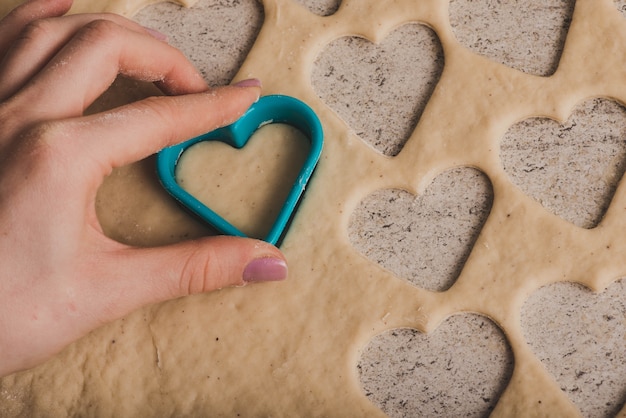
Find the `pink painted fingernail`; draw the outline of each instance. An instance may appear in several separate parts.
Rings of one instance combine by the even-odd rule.
[[[149,34],[156,39],[160,41],[167,42],[168,40],[168,36],[154,29],[146,27],[144,27],[144,28],[148,34]]]
[[[256,282],[279,281],[286,279],[288,270],[286,262],[284,260],[277,258],[271,258],[261,258],[253,260],[245,267],[243,274],[243,280],[246,282]]]
[[[251,79],[242,80],[242,81],[237,82],[232,86],[239,87],[261,87],[262,85],[260,80],[255,78],[251,78]]]

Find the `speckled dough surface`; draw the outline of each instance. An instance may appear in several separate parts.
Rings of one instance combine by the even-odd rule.
[[[266,237],[281,207],[279,202],[284,202],[305,160],[310,148],[308,139],[296,129],[288,125],[278,124],[269,124],[257,130],[245,147],[239,150],[219,141],[200,142],[191,147],[180,156],[176,172],[176,179],[182,188],[194,196],[248,236],[261,239]]]
[[[392,416],[563,416],[625,416],[626,367],[626,256],[626,187],[620,179],[624,170],[623,131],[618,130],[626,101],[626,20],[612,0],[577,0],[559,59],[550,54],[545,67],[533,60],[513,69],[509,61],[484,54],[482,38],[463,39],[451,8],[462,0],[344,0],[335,12],[322,17],[293,0],[262,0],[265,21],[235,79],[262,78],[265,94],[288,94],[307,102],[319,115],[326,133],[325,148],[318,168],[282,246],[291,264],[289,281],[224,290],[147,307],[90,334],[44,365],[0,380],[0,416],[385,416],[380,407]],[[433,82],[395,92],[399,107],[414,99],[391,147],[371,127],[351,118],[345,98],[374,112],[391,110],[365,102],[358,89],[335,95],[333,72],[324,62],[326,48],[353,48],[356,36],[384,46],[387,38],[412,39],[429,51],[431,62],[414,65]],[[116,170],[99,191],[98,212],[105,231],[114,238],[138,245],[160,244],[209,233],[174,204],[159,187],[153,173],[153,160]],[[98,9],[131,14],[150,1],[77,1],[75,10]],[[596,204],[562,210],[567,179],[581,182]],[[600,112],[601,139],[570,139]],[[464,245],[443,245],[430,253],[419,248],[455,234],[455,230],[466,230]],[[398,370],[397,355],[405,373],[388,374],[383,382],[372,378],[371,367]],[[441,364],[421,380],[406,380],[411,371]],[[441,267],[436,252],[453,252],[458,263]],[[395,73],[407,74],[412,67],[377,73],[381,86]],[[391,402],[399,390],[413,391],[415,401]],[[503,381],[502,389],[484,389],[480,383],[491,377]],[[140,87],[122,80],[113,89],[119,92],[137,91]],[[603,151],[575,162],[575,156],[599,144]],[[421,228],[413,221],[436,212],[435,221]],[[537,174],[546,187],[526,185],[525,177]],[[597,174],[592,167],[596,155],[609,168]],[[116,104],[116,93],[102,101],[102,108]],[[557,150],[564,143],[570,150],[565,162]],[[394,351],[382,342],[388,338],[399,344]],[[543,133],[556,132],[556,139],[542,141]],[[14,1],[3,2],[0,12],[8,10]],[[376,61],[377,49],[362,65]],[[454,199],[470,190],[474,198]],[[339,61],[331,66],[337,71],[347,64]],[[371,245],[396,239],[395,245]],[[465,214],[449,221],[452,212]],[[487,328],[490,338],[478,338]],[[423,235],[435,236],[422,244]]]

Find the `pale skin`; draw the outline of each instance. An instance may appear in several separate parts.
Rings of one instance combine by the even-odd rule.
[[[164,41],[163,36],[116,15],[66,15],[72,0],[28,0],[0,22],[0,220],[0,377],[40,364],[89,331],[124,316],[142,306],[192,294],[255,282],[283,280],[287,274],[286,260],[278,248],[257,240],[229,237],[211,237],[160,248],[134,248],[106,238],[95,214],[96,190],[112,169],[145,158],[162,148],[234,121],[260,96],[260,84],[253,79],[236,86],[210,89],[197,71],[183,55]],[[83,111],[120,75],[155,83],[167,96],[150,98],[99,114],[83,117]]]

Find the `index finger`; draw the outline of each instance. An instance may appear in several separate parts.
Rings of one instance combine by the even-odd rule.
[[[133,31],[109,20],[96,20],[89,23],[74,36],[66,45],[46,66],[11,99],[13,105],[24,109],[24,119],[38,115],[39,120],[32,120],[28,122],[36,122],[80,116],[87,107],[108,88],[119,74],[138,80],[156,82],[167,93],[176,95],[202,92],[209,89],[201,75],[179,50],[146,34]]]
[[[100,170],[94,174],[98,179],[110,173],[111,169],[132,163],[153,154],[163,148],[175,144],[233,122],[245,112],[260,95],[260,86],[243,87],[227,86],[207,92],[173,97],[169,96],[153,97],[102,113],[71,120],[61,121],[58,129],[63,131],[65,139],[56,145],[58,150],[74,160],[78,159],[85,162],[85,169]]]

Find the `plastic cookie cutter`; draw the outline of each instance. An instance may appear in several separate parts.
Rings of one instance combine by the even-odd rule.
[[[176,167],[181,156],[189,147],[202,141],[220,141],[239,149],[244,147],[255,131],[266,124],[277,123],[286,124],[294,127],[300,131],[309,139],[311,144],[309,153],[273,225],[264,240],[275,245],[283,236],[319,160],[323,146],[323,129],[318,117],[310,107],[301,101],[290,96],[278,95],[263,96],[247,110],[244,115],[231,125],[215,130],[162,150],[157,155],[157,170],[159,178],[165,190],[189,210],[223,234],[246,237],[244,233],[182,188],[176,181]]]

